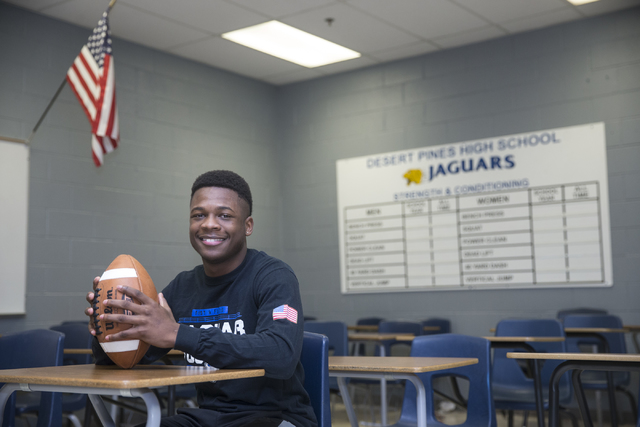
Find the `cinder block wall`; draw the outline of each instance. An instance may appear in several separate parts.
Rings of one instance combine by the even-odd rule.
[[[455,332],[485,336],[500,318],[510,316],[553,317],[558,309],[575,306],[599,306],[620,314],[627,323],[639,323],[640,225],[640,9],[635,9],[278,88],[116,39],[114,45],[122,137],[121,147],[107,157],[107,167],[95,169],[89,153],[89,126],[78,103],[66,87],[31,146],[27,316],[0,316],[0,333],[49,326],[63,320],[83,319],[84,296],[91,282],[118,253],[129,253],[139,258],[161,289],[175,274],[200,262],[187,239],[189,185],[200,172],[215,168],[230,168],[245,176],[254,189],[256,230],[249,245],[280,257],[293,266],[300,280],[306,315],[348,321],[375,314],[390,319],[441,316],[451,318]],[[335,161],[342,158],[592,122],[606,122],[615,287],[594,289],[453,291],[346,296],[340,295]],[[0,2],[0,136],[26,138],[90,32]]]
[[[85,293],[91,289],[91,279],[100,274],[118,254],[127,253],[137,258],[148,271],[160,291],[179,272],[200,263],[200,258],[191,247],[188,238],[189,199],[191,184],[200,173],[219,168],[235,170],[246,178],[254,191],[255,232],[249,239],[250,245],[279,257],[280,217],[279,161],[275,144],[275,116],[273,112],[276,89],[272,86],[116,39],[113,43],[121,135],[121,146],[106,158],[105,166],[97,168],[92,164],[90,148],[90,126],[82,109],[69,87],[64,89],[31,144],[26,316],[0,316],[0,333],[50,326],[64,320],[84,319]],[[0,3],[0,135],[26,139],[91,31]]]
[[[451,318],[454,332],[484,336],[503,317],[554,317],[558,309],[579,306],[602,307],[622,316],[625,323],[640,323],[640,242],[640,9],[634,9],[548,28],[288,86],[279,91],[282,169],[283,213],[287,226],[283,231],[285,255],[302,281],[307,314],[323,319],[341,319],[348,322],[374,315],[389,319],[423,319],[434,316]],[[587,123],[604,121],[606,125],[614,283],[613,288],[548,290],[487,290],[351,295],[340,295],[335,163],[337,159]]]

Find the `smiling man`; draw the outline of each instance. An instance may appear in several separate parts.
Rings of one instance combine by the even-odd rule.
[[[132,324],[130,329],[107,337],[108,341],[140,339],[152,345],[142,363],[148,363],[160,357],[172,348],[182,350],[189,365],[223,368],[264,368],[266,373],[265,377],[197,384],[199,408],[179,408],[177,416],[162,418],[162,426],[190,427],[211,426],[317,426],[316,420],[303,384],[304,375],[300,360],[303,337],[302,310],[298,282],[291,268],[283,262],[257,250],[248,249],[246,238],[253,233],[252,198],[249,186],[243,178],[231,171],[217,170],[200,175],[193,184],[191,193],[189,234],[191,243],[202,259],[202,265],[181,273],[159,294],[159,304],[137,291],[124,289],[124,293],[139,300],[140,305],[125,301],[109,300],[110,305],[132,311],[134,316],[102,315],[106,320]],[[98,364],[111,363],[95,339],[93,349]],[[84,311],[89,317],[93,314],[92,307]],[[94,299],[91,291],[87,296],[88,302]],[[95,336],[92,322],[89,328]]]

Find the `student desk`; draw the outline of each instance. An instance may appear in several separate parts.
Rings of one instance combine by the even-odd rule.
[[[624,325],[623,328],[625,332],[630,333],[632,334],[632,338],[634,345],[636,353],[640,353],[640,344],[638,341],[638,335],[640,332],[640,325]]]
[[[261,369],[233,369],[214,370],[213,368],[177,366],[147,365],[140,365],[127,370],[112,366],[79,365],[0,370],[0,383],[6,383],[0,390],[0,413],[3,413],[7,400],[14,391],[38,391],[88,394],[91,401],[104,427],[115,427],[114,422],[99,395],[118,395],[130,397],[142,397],[147,408],[147,427],[156,427],[160,426],[161,409],[157,398],[151,389],[164,386],[237,379],[264,376],[265,371]]]
[[[175,415],[175,385],[168,386],[167,403],[167,415]],[[173,365],[172,358],[177,357],[182,357],[185,353],[179,350],[173,349],[159,359],[168,365]],[[92,355],[92,349],[63,349],[64,354],[73,355],[73,354],[86,355]]]
[[[488,336],[484,338],[490,341],[493,348],[521,348],[530,352],[535,352],[535,350],[529,343],[542,342],[560,342],[565,341],[565,337],[538,337],[506,336]],[[544,403],[541,378],[541,367],[539,362],[535,360],[530,360],[529,366],[533,375],[535,397],[536,411],[539,427],[544,427]]]
[[[572,380],[585,427],[593,427],[586,400],[581,384],[580,377],[583,370],[590,370],[605,371],[609,373],[616,371],[640,371],[640,355],[595,353],[507,353],[507,357],[517,359],[550,360],[566,360],[555,368],[550,380],[549,397],[549,427],[559,427],[559,380],[566,371],[573,371]],[[611,407],[612,417],[612,426],[616,427],[617,421],[615,415],[616,410],[615,404]],[[611,376],[607,376],[610,390],[612,383]]]
[[[348,335],[348,340],[357,343],[361,343],[372,342],[376,344],[379,349],[379,357],[386,357],[386,352],[385,347],[383,344],[384,341],[412,342],[415,337],[414,335],[405,333],[387,333],[365,332],[360,333],[353,333]],[[386,383],[387,378],[380,377],[381,397],[381,419],[383,424],[387,425]]]
[[[378,332],[380,326],[376,325],[351,325],[347,326],[348,331],[365,332]],[[441,326],[423,326],[423,331],[428,332],[437,332],[441,330]]]
[[[416,396],[418,427],[426,427],[426,394],[424,385],[417,374],[421,373],[448,369],[470,365],[479,363],[477,358],[443,358],[421,357],[377,357],[355,356],[331,356],[329,360],[329,376],[338,378],[338,383],[345,405],[350,422],[352,427],[358,427],[358,422],[350,398],[345,380],[346,377],[357,378],[407,380],[411,381],[418,391]],[[382,421],[386,425],[386,418]]]

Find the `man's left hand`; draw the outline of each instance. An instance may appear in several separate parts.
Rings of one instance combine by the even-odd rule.
[[[176,340],[179,324],[175,321],[171,311],[162,293],[158,294],[159,303],[155,301],[140,291],[126,286],[118,286],[118,291],[136,300],[139,304],[133,301],[109,299],[102,301],[104,305],[132,312],[132,315],[116,314],[102,314],[99,318],[109,322],[123,323],[133,325],[129,329],[104,337],[107,342],[124,340],[139,339],[151,345],[162,348],[173,348]]]

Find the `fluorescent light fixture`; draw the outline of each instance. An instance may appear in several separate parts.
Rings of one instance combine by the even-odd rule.
[[[259,51],[308,68],[313,68],[360,57],[360,53],[274,20],[268,22],[222,34],[223,38]]]
[[[580,5],[594,2],[599,0],[568,0],[571,4],[576,5]]]

